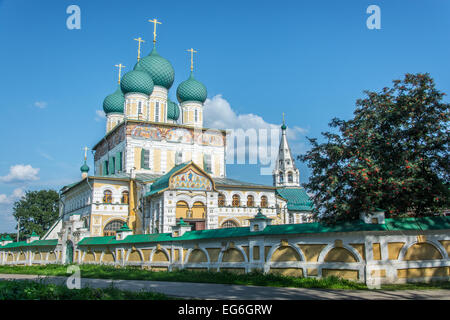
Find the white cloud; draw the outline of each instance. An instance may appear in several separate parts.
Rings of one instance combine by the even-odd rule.
[[[21,198],[25,195],[25,191],[21,188],[17,188],[13,190],[12,194],[8,196],[9,195],[4,194],[0,194],[0,204],[10,204]]]
[[[245,135],[255,137],[249,140],[248,145],[236,141],[238,145],[234,146],[231,140],[228,144],[227,153],[230,158],[226,158],[228,163],[235,163],[230,159],[234,158],[233,154],[237,154],[237,160],[239,164],[243,164],[239,159],[240,156],[247,156],[250,164],[255,164],[256,154],[259,154],[259,160],[261,164],[266,164],[271,161],[270,167],[272,167],[277,156],[281,134],[280,124],[266,122],[262,117],[252,113],[244,114],[237,114],[232,108],[229,102],[220,95],[216,95],[211,99],[206,100],[204,106],[204,116],[205,126],[211,128],[216,128],[234,131],[235,137],[242,137]],[[300,139],[308,130],[297,126],[288,126],[287,133],[289,144],[294,155],[305,152],[305,144]],[[270,141],[266,147],[264,144],[265,139],[261,134],[261,130],[265,132]],[[248,133],[253,132],[253,134]]]
[[[37,176],[40,169],[38,168],[34,168],[30,165],[25,165],[19,164],[10,167],[10,171],[6,176],[0,177],[0,181],[9,183],[18,182],[24,182],[37,180],[40,178]]]
[[[100,121],[106,118],[106,115],[104,111],[102,110],[97,110],[95,111],[96,115],[95,120],[98,121]]]
[[[46,107],[47,107],[48,103],[44,101],[37,101],[34,103],[34,107],[35,106],[41,109],[42,109]]]
[[[237,114],[231,107],[228,101],[226,100],[219,94],[210,99],[205,100],[204,109],[205,126],[210,128],[229,129],[245,129],[253,128],[257,130],[260,129],[280,129],[280,124],[274,124],[267,122],[261,117],[252,113],[246,114]],[[298,139],[300,135],[306,134],[307,130],[297,126],[288,127],[287,134],[288,139]]]

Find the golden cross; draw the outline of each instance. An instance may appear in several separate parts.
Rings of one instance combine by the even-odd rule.
[[[85,162],[87,159],[87,152],[88,148],[86,145],[84,149],[85,153],[85,157],[84,155]]]
[[[191,53],[191,71],[193,71],[193,57],[194,53],[196,53],[199,51],[195,51],[193,48],[186,50]]]
[[[133,39],[139,42],[138,43],[138,55],[137,59],[139,62],[140,58],[140,54],[141,42],[146,42],[140,37],[136,39]]]
[[[155,18],[154,20],[148,20],[148,21],[153,23],[154,24],[154,28],[153,37],[154,35],[153,43],[156,43],[156,25],[159,24],[163,24]]]
[[[120,63],[120,64],[114,66],[117,67],[119,68],[118,80],[119,85],[120,84],[121,76],[121,69],[125,67],[125,66]]]
[[[282,115],[283,119],[283,125],[285,122],[285,114],[283,111]]]

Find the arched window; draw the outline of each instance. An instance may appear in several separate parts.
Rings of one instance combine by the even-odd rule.
[[[160,113],[159,102],[156,102],[155,105],[155,115],[154,120],[155,122],[159,122],[160,120]]]
[[[103,203],[112,203],[112,192],[109,190],[105,190],[104,192]]]
[[[280,173],[279,178],[279,183],[283,183],[283,179],[284,181],[283,177],[283,173]]]
[[[232,206],[235,207],[239,207],[240,205],[240,196],[236,194],[234,196],[233,194],[232,201]]]
[[[121,203],[124,204],[128,204],[129,202],[129,193],[128,191],[124,191],[122,192],[122,196]]]
[[[187,218],[189,217],[191,212],[188,205],[185,201],[178,201],[176,204],[176,218],[178,219],[183,218]]]
[[[121,220],[114,220],[110,222],[104,227],[103,234],[105,236],[112,236],[116,235],[116,231],[122,227],[123,226],[125,222]]]
[[[218,206],[221,207],[225,206],[225,196],[223,194],[219,194],[218,197]]]
[[[231,220],[226,220],[221,226],[221,228],[233,228],[238,227],[238,224],[235,222]]]
[[[247,200],[247,207],[254,207],[254,199],[253,195],[248,195]]]
[[[142,103],[140,100],[138,103],[138,116],[139,118],[142,113]]]
[[[204,219],[206,210],[205,206],[202,202],[198,201],[196,202],[194,202],[192,209],[192,218],[197,219]]]
[[[267,208],[268,205],[267,196],[261,196],[261,201],[260,206],[263,208]]]
[[[293,182],[293,176],[292,172],[289,172],[288,175],[288,182],[291,183]]]

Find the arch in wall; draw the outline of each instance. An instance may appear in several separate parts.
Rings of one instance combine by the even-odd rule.
[[[267,208],[268,206],[268,197],[266,195],[262,195],[260,199],[260,207],[263,208]]]
[[[232,206],[235,207],[240,207],[241,205],[241,199],[240,195],[235,193],[235,194],[232,195]]]
[[[289,171],[291,172],[288,172],[288,181],[289,183],[293,183],[294,182],[293,179],[293,172]]]
[[[176,219],[178,219],[183,218],[183,219],[187,218],[189,209],[189,206],[187,202],[183,200],[181,200],[176,203]]]
[[[263,258],[265,261],[278,262],[274,260],[272,261],[274,253],[277,252],[278,250],[277,254],[278,255],[284,252],[284,251],[278,251],[280,249],[284,247],[288,247],[293,250],[294,250],[296,254],[299,258],[300,260],[298,261],[306,261],[306,259],[302,251],[295,244],[288,241],[287,246],[285,245],[280,244],[272,246],[268,252],[267,251],[267,256]],[[285,252],[289,251],[291,250],[285,250],[287,251]],[[275,260],[277,257],[277,256],[276,257],[275,255]]]
[[[226,204],[226,198],[224,194],[223,193],[219,193],[218,198],[218,206],[220,207],[224,207]]]
[[[105,204],[112,204],[113,200],[113,194],[112,190],[108,189],[107,189],[103,191],[103,201],[101,201]]]
[[[255,205],[255,198],[254,196],[250,194],[251,195],[247,195],[247,201],[246,206],[249,207],[254,207]]]
[[[143,255],[140,251],[139,249],[134,250],[130,249],[127,256],[127,261],[130,262],[142,262],[143,260]]]
[[[414,260],[434,260],[443,259],[445,255],[443,253],[441,249],[433,243],[428,241],[426,242],[415,242],[408,246],[403,247],[399,256],[399,260],[409,261]]]
[[[353,257],[354,262],[358,262],[359,263],[365,260],[362,257],[356,249],[346,244],[343,244],[342,247],[336,247],[334,243],[331,243],[324,247],[320,253],[318,258],[318,262],[321,263],[325,262],[325,258],[328,254],[329,252],[335,248],[340,248],[345,249],[350,252]],[[337,252],[336,250],[334,254],[330,256],[329,255],[328,259],[333,259],[333,258]],[[345,252],[341,254],[345,255]]]
[[[209,263],[209,258],[207,252],[203,249],[198,248],[196,249],[190,249],[186,258],[186,263]]]
[[[96,256],[95,258],[95,253],[92,251],[88,251],[90,252],[85,252],[83,259],[83,262],[92,263],[90,262],[95,262]]]
[[[42,260],[41,253],[38,251],[34,253],[33,257],[33,261],[37,261]]]
[[[343,262],[347,263],[358,262],[357,258],[355,256],[352,252],[347,249],[343,247],[333,247],[332,249],[328,251],[323,260],[323,262]]]
[[[220,228],[232,228],[241,226],[239,224],[235,219],[230,218],[228,219],[227,219],[221,224]]]
[[[101,258],[101,262],[114,263],[115,261],[115,257],[114,253],[109,250],[107,250],[103,252]]]
[[[297,251],[295,247],[291,246],[280,246],[275,250],[273,251],[270,257],[270,261],[273,262],[282,262],[301,261],[302,259],[300,253]]]
[[[104,226],[103,231],[103,236],[114,236],[116,235],[116,231],[120,229],[125,223],[125,221],[120,219],[114,218],[116,219],[111,220]]]
[[[220,262],[246,262],[247,260],[245,253],[237,248],[228,248],[228,249],[223,252],[222,253],[220,258],[219,256]]]
[[[150,261],[155,262],[170,262],[170,258],[169,260],[170,255],[169,254],[165,248],[161,248],[161,249],[158,250],[158,249],[153,250],[150,259]]]
[[[197,219],[205,219],[206,213],[206,207],[203,202],[199,201],[195,201],[192,207],[192,218]]]

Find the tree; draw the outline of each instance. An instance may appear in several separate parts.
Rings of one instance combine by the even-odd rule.
[[[394,80],[392,89],[385,87],[380,93],[365,91],[366,98],[357,100],[353,119],[346,121],[334,118],[328,126],[338,129],[339,133],[323,132],[326,142],[319,144],[316,139],[308,138],[313,148],[304,155],[298,156],[299,160],[305,161],[312,170],[310,182],[304,185],[307,190],[315,194],[314,200],[317,214],[322,220],[333,222],[337,220],[349,220],[358,218],[361,212],[370,212],[379,208],[384,209],[388,217],[408,215],[417,217],[435,214],[450,206],[449,185],[449,104],[441,102],[445,94],[435,89],[434,80],[427,74],[406,74],[403,80]]]
[[[13,215],[18,222],[20,218],[20,235],[31,235],[32,232],[36,232],[39,236],[43,236],[48,229],[54,224],[58,217],[58,204],[59,196],[57,192],[53,190],[41,190],[39,191],[27,191],[23,197],[14,203],[13,210]]]

